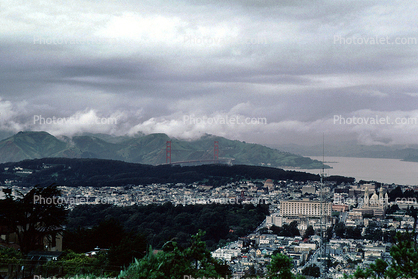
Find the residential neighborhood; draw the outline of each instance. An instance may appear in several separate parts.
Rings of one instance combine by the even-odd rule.
[[[203,204],[269,204],[270,215],[252,233],[213,251],[212,256],[223,261],[229,265],[234,276],[239,278],[249,274],[260,275],[266,272],[266,267],[274,253],[280,251],[293,259],[295,272],[301,272],[309,266],[315,265],[330,278],[342,278],[344,274],[353,274],[357,267],[366,268],[378,258],[389,261],[391,257],[389,253],[393,236],[396,231],[412,230],[416,225],[413,216],[407,214],[409,206],[418,206],[414,199],[391,201],[388,193],[401,186],[370,183],[337,184],[333,181],[322,184],[318,182],[274,181],[268,179],[264,181],[244,181],[232,183],[219,187],[194,184],[188,185],[180,183],[174,184],[133,185],[122,187],[72,187],[60,186],[61,198],[55,201],[62,203],[70,210],[81,204],[108,204],[119,206],[162,204],[169,202],[176,206]],[[8,189],[13,193],[27,193],[31,188],[8,186],[2,189]],[[287,226],[297,228],[297,233],[287,235],[278,230]],[[417,188],[401,187],[403,191],[417,191]]]

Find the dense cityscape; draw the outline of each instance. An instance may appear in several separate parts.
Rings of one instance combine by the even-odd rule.
[[[315,182],[275,181],[269,179],[262,181],[249,181],[232,183],[218,187],[196,184],[158,184],[118,187],[60,187],[62,199],[53,201],[64,205],[70,210],[81,204],[110,204],[120,207],[171,203],[176,206],[203,204],[265,204],[269,206],[270,215],[251,233],[213,251],[211,256],[228,264],[234,278],[243,278],[249,274],[263,276],[267,273],[267,266],[276,250],[288,256],[294,261],[292,272],[302,274],[309,267],[317,267],[323,276],[330,278],[343,278],[344,274],[351,275],[359,268],[369,268],[377,258],[391,262],[390,248],[393,244],[393,238],[396,232],[404,232],[414,230],[416,221],[408,209],[418,205],[413,195],[402,196],[402,193],[416,193],[418,188],[376,183],[359,183],[337,185],[333,182]],[[13,193],[27,193],[31,188],[9,186]],[[48,251],[62,251],[62,242],[55,247],[49,247]],[[49,203],[38,196],[34,203]],[[280,228],[291,228],[286,232]],[[398,195],[401,188],[401,196],[396,196],[395,191]]]
[[[418,279],[418,58],[418,2],[402,0],[320,0],[122,0],[53,0],[0,0],[0,279],[394,279]]]

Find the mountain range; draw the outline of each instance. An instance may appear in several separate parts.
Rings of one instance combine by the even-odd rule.
[[[219,141],[219,158],[225,158],[232,159],[234,164],[279,167],[288,167],[308,169],[322,169],[322,162],[301,156],[260,145],[233,140],[211,135],[206,135],[197,140],[189,141],[170,138],[164,134],[152,134],[146,135],[140,134],[133,137],[124,136],[118,137],[102,134],[85,134],[71,137],[62,137],[58,138],[46,132],[27,131],[18,133],[0,141],[0,163],[11,162],[16,162],[28,159],[32,159],[52,157],[73,158],[90,158],[119,160],[127,162],[157,165],[166,163],[166,142],[171,140],[171,154],[172,162],[198,160],[208,160],[214,158],[214,141]]]

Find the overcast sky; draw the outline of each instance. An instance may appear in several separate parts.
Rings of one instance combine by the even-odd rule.
[[[262,144],[319,144],[323,133],[328,141],[355,140],[363,144],[413,144],[418,137],[418,1],[350,1],[344,0],[312,1],[245,0],[223,1],[164,1],[104,0],[46,1],[0,0],[0,130],[13,133],[23,130],[44,130],[56,135],[72,135],[84,132],[106,133],[118,135],[161,132],[173,137],[193,139],[206,133]]]

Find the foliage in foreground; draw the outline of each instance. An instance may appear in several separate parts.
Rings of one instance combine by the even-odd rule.
[[[0,247],[0,267],[3,266],[7,266],[7,264],[17,264],[21,262],[24,256],[23,255],[21,252],[16,250],[12,248]]]
[[[177,246],[177,242],[167,242],[163,247],[163,251],[154,254],[151,247],[145,257],[139,260],[138,259],[125,270],[120,273],[119,278],[134,279],[174,279],[183,278],[185,274],[195,278],[210,277],[223,277],[230,276],[230,272],[227,266],[212,258],[210,251],[206,248],[206,244],[200,238],[205,234],[200,231],[192,237],[190,247],[183,249]]]
[[[285,255],[281,253],[276,253],[278,254],[273,255],[270,263],[267,267],[268,271],[267,276],[270,279],[301,279],[306,278],[303,276],[298,274],[296,275],[292,273],[293,263],[292,259],[286,255]]]
[[[106,264],[106,253],[99,253],[96,257],[92,258],[88,257],[83,254],[78,254],[71,251],[64,257],[58,261],[49,261],[43,265],[43,270],[49,270],[49,274],[53,271],[59,272],[61,270],[65,272],[65,276],[74,276],[80,274],[88,274],[96,276],[100,276],[101,270]]]

